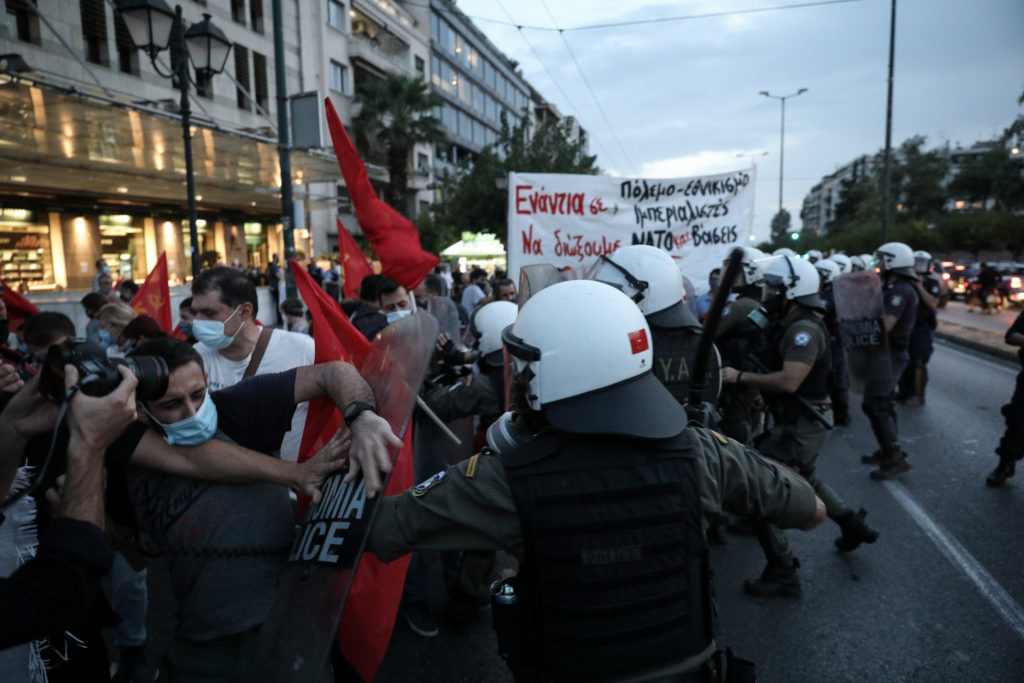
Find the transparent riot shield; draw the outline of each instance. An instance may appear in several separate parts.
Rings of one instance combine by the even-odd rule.
[[[338,624],[376,511],[379,498],[367,499],[362,476],[349,483],[343,483],[343,473],[327,479],[322,488],[323,498],[319,503],[310,505],[297,534],[271,610],[260,632],[258,654],[249,672],[249,680],[278,683],[321,680]],[[437,324],[433,316],[413,315],[391,324],[380,333],[359,371],[373,390],[379,414],[387,420],[396,436],[404,436],[437,334]]]
[[[458,311],[454,302],[450,298],[433,295],[429,295],[428,300],[428,304],[426,310],[437,320],[438,326],[438,334],[445,333],[452,339],[456,341],[460,339],[460,331]]]
[[[564,273],[551,264],[534,264],[525,266],[520,269],[517,303],[520,309],[530,297],[547,287],[567,279]]]
[[[840,274],[834,279],[833,286],[836,311],[841,339],[846,351],[851,390],[857,393],[883,394],[891,390],[892,382],[890,358],[883,316],[884,312],[881,282],[877,273],[871,270]]]

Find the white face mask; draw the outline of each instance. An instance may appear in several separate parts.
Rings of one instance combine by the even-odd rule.
[[[244,325],[244,321],[232,336],[227,336],[224,331],[225,323],[233,317],[240,308],[240,304],[225,321],[218,321],[194,319],[192,325],[192,333],[195,338],[207,345],[218,350],[226,348],[232,343]]]

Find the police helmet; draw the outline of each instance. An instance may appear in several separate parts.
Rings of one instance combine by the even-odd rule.
[[[699,323],[684,302],[685,292],[681,274],[672,257],[662,249],[648,245],[632,245],[621,248],[609,256],[601,256],[590,270],[587,278],[615,287],[633,300],[651,325],[668,328],[700,327]]]
[[[759,249],[752,247],[742,247],[741,268],[747,285],[761,285],[764,279],[764,275],[761,264],[766,255]]]
[[[913,251],[914,263],[914,268],[915,272],[922,275],[931,273],[934,268],[934,260],[932,256],[929,252],[922,250]]]
[[[494,365],[500,366],[502,361],[500,356],[503,346],[501,335],[503,330],[514,322],[517,316],[519,309],[515,303],[507,301],[494,301],[479,308],[473,313],[470,324],[470,329],[477,340],[477,344],[480,356]]]
[[[820,277],[815,265],[801,258],[787,255],[772,261],[765,269],[765,286],[774,288],[778,294],[783,295],[787,299],[811,308],[824,309],[824,304],[818,294],[820,286]]]
[[[772,253],[773,256],[788,256],[797,257],[798,255],[794,250],[787,247],[782,247],[775,249]]]
[[[595,281],[573,280],[555,284],[537,293],[524,304],[514,324],[506,328],[502,335],[506,352],[515,372],[511,382],[521,393],[520,398],[530,410],[540,411],[549,424],[562,431],[579,434],[621,435],[653,439],[669,438],[682,432],[687,422],[685,412],[652,372],[653,358],[650,329],[642,313],[630,298],[617,289]]]
[[[827,258],[838,265],[841,273],[851,272],[851,257],[841,253],[835,253]]]
[[[810,249],[804,256],[804,258],[813,264],[815,264],[823,258],[822,251],[815,249]]]
[[[862,255],[855,255],[850,258],[850,272],[859,272],[867,269],[869,261],[864,259]]]
[[[913,278],[918,278],[914,268],[914,253],[908,245],[898,242],[889,242],[880,246],[875,252],[875,263],[885,272],[889,272]]]
[[[835,262],[829,259],[822,259],[813,264],[819,274],[822,285],[831,284],[835,277],[841,273],[840,266]]]

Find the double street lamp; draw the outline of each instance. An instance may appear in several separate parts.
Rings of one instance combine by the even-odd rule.
[[[115,8],[125,23],[135,47],[146,52],[156,72],[163,77],[177,79],[180,90],[180,106],[185,154],[188,215],[190,229],[191,261],[193,278],[199,274],[201,266],[198,242],[196,197],[192,154],[189,92],[192,82],[188,67],[191,60],[198,81],[205,81],[223,71],[232,46],[226,35],[210,22],[210,14],[203,14],[203,20],[185,29],[181,6],[177,5],[173,13],[164,0],[115,0]],[[157,61],[157,55],[169,46],[171,50],[171,71],[164,72]]]
[[[781,213],[783,206],[783,179],[784,157],[785,108],[785,104],[787,99],[798,96],[803,93],[807,92],[808,88],[800,88],[797,92],[783,96],[773,95],[766,91],[762,91],[758,94],[771,98],[780,100],[781,106],[781,125],[780,148],[779,194],[779,213]]]

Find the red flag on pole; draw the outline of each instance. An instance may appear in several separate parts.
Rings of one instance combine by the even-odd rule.
[[[347,298],[358,298],[358,291],[364,277],[373,273],[371,266],[354,240],[351,235],[338,218],[337,223],[338,228],[339,258],[343,271],[344,284],[343,295]]]
[[[370,554],[363,554],[338,628],[339,646],[345,658],[366,682],[373,679],[382,660],[393,630],[409,562],[409,555],[386,565]],[[289,260],[297,287],[313,318],[313,334],[315,345],[315,363],[343,360],[359,366],[366,357],[371,344],[351,323],[335,301],[313,281],[310,275],[293,260]],[[328,397],[320,397],[310,403],[298,458],[301,463],[318,452],[342,425],[342,417],[338,409]],[[412,486],[411,425],[403,446],[394,464],[384,495],[397,495]],[[300,507],[303,515],[309,500],[300,500]]]
[[[376,254],[380,258],[383,273],[394,279],[411,292],[439,262],[438,257],[422,250],[418,231],[413,223],[377,197],[369,181],[364,164],[358,155],[329,97],[325,104],[329,127],[337,158],[352,200],[358,222]]]
[[[0,285],[2,285],[2,299],[6,309],[10,332],[15,332],[25,320],[31,315],[39,312],[38,308],[20,294],[9,287],[4,281],[0,280]],[[6,343],[7,339],[2,339],[0,344]]]
[[[155,319],[163,331],[168,333],[172,332],[172,319],[166,257],[166,252],[161,252],[157,262],[133,298],[130,305],[137,315],[147,315]]]

